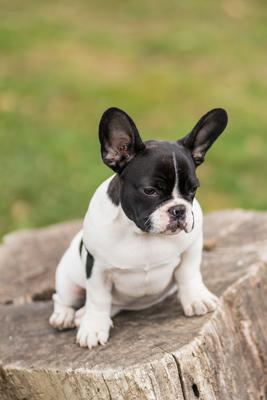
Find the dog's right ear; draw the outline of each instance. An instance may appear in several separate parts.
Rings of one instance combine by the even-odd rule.
[[[101,152],[102,158],[105,164],[116,172],[121,173],[123,169],[129,161],[135,157],[135,155],[145,147],[141,139],[136,126],[131,118],[122,110],[113,107],[106,110],[101,118],[99,126],[99,138],[101,146]]]

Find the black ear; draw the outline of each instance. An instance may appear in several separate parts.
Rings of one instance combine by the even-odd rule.
[[[224,130],[226,126],[228,121],[228,117],[226,111],[220,108],[217,108],[210,111],[203,116],[196,125],[190,133],[180,140],[178,142],[190,150],[196,166],[200,165],[204,160],[206,153],[213,143],[219,136]]]
[[[106,110],[102,116],[99,126],[99,138],[101,145],[101,153],[104,163],[116,172],[120,173],[126,165],[140,150],[144,149],[144,145],[141,139],[136,126],[131,118],[122,110],[113,107]]]

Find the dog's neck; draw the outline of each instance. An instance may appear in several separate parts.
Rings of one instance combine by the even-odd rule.
[[[84,227],[86,230],[86,220],[91,221],[87,223],[93,224],[104,229],[109,225],[113,224],[115,228],[116,224],[122,232],[131,232],[135,233],[139,235],[145,235],[147,234],[137,227],[136,224],[127,217],[122,208],[119,202],[117,206],[109,195],[108,191],[110,187],[116,176],[113,175],[101,184],[97,190],[95,194],[91,200],[86,217],[84,223]]]

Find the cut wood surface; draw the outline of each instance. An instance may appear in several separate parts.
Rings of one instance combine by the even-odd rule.
[[[258,213],[239,210],[209,213],[205,218],[205,243],[203,257],[203,275],[208,287],[220,297],[220,307],[214,312],[202,317],[185,318],[175,295],[158,305],[139,312],[123,312],[114,318],[114,324],[108,344],[104,347],[100,346],[91,350],[79,348],[75,343],[75,330],[57,332],[49,326],[48,319],[52,310],[51,295],[54,285],[54,275],[57,262],[74,234],[81,226],[80,220],[41,229],[8,234],[0,248],[0,399],[4,400],[129,399],[162,399],[175,400],[208,399],[267,400],[267,213]]]

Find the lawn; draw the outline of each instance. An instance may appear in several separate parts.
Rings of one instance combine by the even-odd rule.
[[[85,0],[67,1],[14,0],[1,2],[0,53],[0,182],[1,191],[0,210],[0,237],[6,232],[20,228],[40,226],[84,216],[90,197],[99,183],[111,173],[101,162],[97,134],[99,118],[106,107],[115,106],[123,108],[134,118],[144,138],[176,139],[188,132],[202,114],[214,107],[224,107],[229,112],[229,124],[227,130],[208,155],[205,164],[199,168],[201,187],[198,195],[205,211],[223,208],[238,207],[262,210],[267,206],[266,176],[267,172],[267,5],[262,1],[225,0],[220,2],[189,0],[184,2],[159,0],[155,2],[144,0],[121,1],[103,0],[98,2]]]

